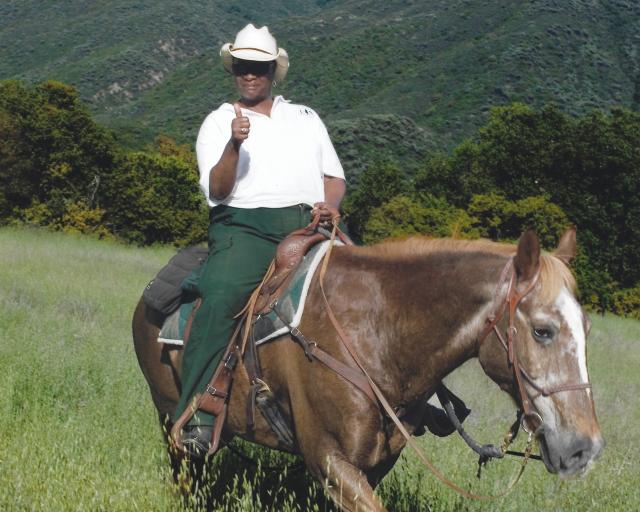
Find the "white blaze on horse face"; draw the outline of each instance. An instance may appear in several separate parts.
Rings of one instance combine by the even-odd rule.
[[[586,356],[586,336],[583,319],[583,313],[578,303],[571,293],[564,287],[556,301],[556,305],[562,313],[571,334],[572,341],[575,345],[575,353],[577,357],[580,379],[582,383],[588,382],[588,374]],[[587,388],[589,394],[591,390]]]
[[[544,382],[537,382],[543,387],[549,389],[572,382],[579,383],[588,383],[588,373],[586,359],[586,335],[584,327],[582,311],[574,296],[564,287],[556,298],[553,309],[556,315],[544,315],[540,318],[551,324],[558,320],[557,315],[559,315],[561,323],[566,326],[569,339],[562,340],[558,339],[551,343],[563,343],[562,354],[569,356],[564,360],[575,361],[577,365],[579,377],[572,375],[571,368],[565,368],[560,373],[550,372],[544,376]],[[555,409],[552,397],[539,396],[535,401],[546,423],[556,424]],[[571,399],[571,393],[561,393],[553,396],[567,404]],[[588,387],[585,391],[590,395],[591,391]]]

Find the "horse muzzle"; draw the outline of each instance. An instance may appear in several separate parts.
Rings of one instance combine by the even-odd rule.
[[[599,433],[592,437],[576,431],[559,431],[550,429],[546,425],[542,425],[536,433],[540,446],[542,458],[548,471],[564,478],[585,474],[590,468],[592,464],[601,454],[605,444],[604,440]]]

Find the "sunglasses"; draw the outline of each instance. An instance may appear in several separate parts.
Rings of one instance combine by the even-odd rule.
[[[232,71],[234,75],[239,76],[247,75],[262,76],[268,75],[271,72],[273,63],[272,61],[267,61],[263,62],[259,61],[254,61],[234,60],[232,64]]]

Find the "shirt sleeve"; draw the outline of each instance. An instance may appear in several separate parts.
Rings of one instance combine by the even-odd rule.
[[[218,163],[228,141],[215,118],[213,114],[210,114],[203,123],[199,131],[196,143],[196,152],[200,177],[199,184],[209,204],[212,204],[209,195],[209,179],[211,170],[214,165]]]
[[[321,147],[321,168],[323,175],[345,179],[344,171],[334,147],[331,141],[325,125],[318,115],[316,115],[318,123],[318,140]]]

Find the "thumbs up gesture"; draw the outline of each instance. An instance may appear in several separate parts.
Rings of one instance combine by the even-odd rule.
[[[250,122],[248,118],[242,115],[239,103],[235,103],[233,105],[236,117],[232,120],[231,127],[231,135],[232,139],[236,144],[240,145],[248,138],[250,130]]]

